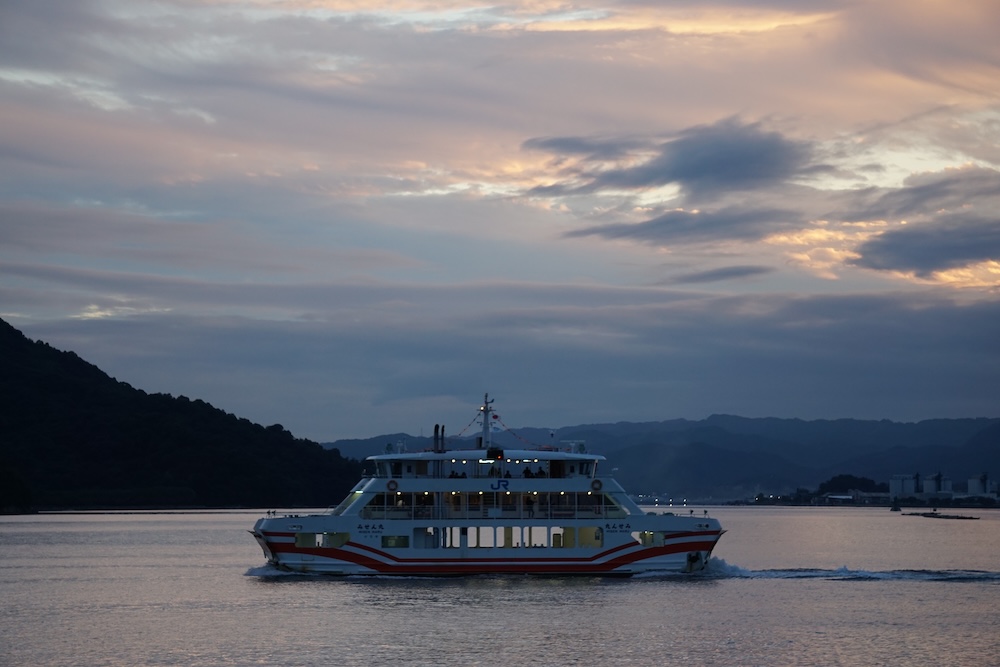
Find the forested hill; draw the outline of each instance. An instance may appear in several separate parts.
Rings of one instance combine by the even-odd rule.
[[[361,463],[312,442],[294,437],[280,425],[265,427],[224,412],[200,400],[146,393],[114,379],[71,352],[58,351],[45,343],[32,341],[0,319],[0,509],[7,511],[52,508],[220,507],[289,507],[326,506],[338,503],[360,477]]]

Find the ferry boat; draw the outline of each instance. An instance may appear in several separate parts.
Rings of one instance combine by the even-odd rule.
[[[482,430],[474,448],[447,450],[443,427],[436,426],[431,450],[409,453],[402,447],[368,458],[375,473],[362,479],[339,505],[321,514],[271,514],[258,520],[251,531],[271,564],[288,571],[340,575],[443,575],[516,574],[625,576],[650,572],[679,573],[703,570],[724,529],[705,510],[702,515],[643,511],[605,469],[605,457],[587,452],[581,442],[565,447],[511,448],[494,446],[491,435],[497,416],[487,393],[479,412]]]

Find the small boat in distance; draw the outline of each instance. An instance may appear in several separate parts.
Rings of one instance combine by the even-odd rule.
[[[904,516],[920,516],[926,518],[951,519],[954,520],[978,520],[979,517],[963,515],[943,514],[939,513],[935,508],[932,512],[904,513]]]
[[[625,576],[649,572],[695,572],[703,569],[723,531],[718,521],[706,515],[644,512],[603,468],[604,456],[587,453],[580,442],[564,449],[549,447],[513,449],[492,446],[492,424],[497,418],[487,394],[479,411],[482,430],[474,449],[447,450],[443,427],[436,426],[432,449],[418,452],[392,451],[367,458],[374,466],[374,474],[362,478],[339,505],[321,514],[269,516],[259,519],[251,531],[270,563],[288,571],[345,575],[427,575],[518,574]]]

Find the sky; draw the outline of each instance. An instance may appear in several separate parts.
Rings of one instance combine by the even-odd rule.
[[[441,422],[450,435],[466,433],[486,392],[507,426],[556,427],[585,423],[704,418],[712,414],[809,419],[889,419],[899,421],[1000,415],[1000,7],[995,0],[625,0],[532,0],[475,4],[454,0],[10,0],[0,3],[0,317],[30,337],[76,354],[137,389],[207,401],[227,412],[319,442],[400,432],[428,435]]]

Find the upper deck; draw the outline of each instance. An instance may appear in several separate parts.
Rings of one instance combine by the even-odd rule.
[[[492,447],[485,449],[469,449],[444,451],[401,452],[371,456],[366,459],[374,464],[373,476],[394,479],[420,478],[449,479],[461,478],[466,479],[498,478],[513,479],[548,479],[597,478],[598,463],[605,460],[604,456],[551,449],[528,450],[524,449],[505,449]]]

